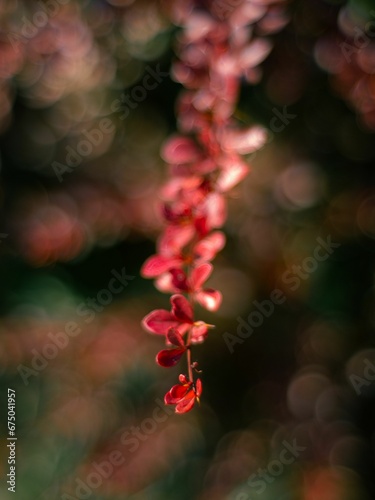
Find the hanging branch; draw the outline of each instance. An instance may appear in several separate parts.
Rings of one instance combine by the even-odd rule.
[[[225,236],[220,230],[226,219],[226,194],[248,174],[249,166],[243,156],[261,148],[267,140],[266,130],[258,125],[240,129],[233,116],[239,95],[241,78],[253,84],[260,79],[259,65],[271,50],[271,42],[265,38],[254,34],[255,22],[261,35],[277,30],[286,23],[280,8],[267,5],[273,2],[224,1],[212,2],[202,9],[201,2],[173,1],[171,16],[174,23],[180,25],[182,29],[178,36],[177,59],[172,68],[172,77],[186,87],[180,97],[177,108],[179,134],[168,139],[161,152],[162,157],[169,166],[170,177],[160,194],[163,200],[162,211],[166,226],[158,241],[156,255],[152,256],[144,263],[141,273],[145,278],[154,278],[157,290],[171,294],[171,310],[154,310],[144,318],[143,325],[147,331],[164,337],[168,348],[157,353],[156,362],[163,367],[173,367],[185,356],[187,361],[187,375],[179,375],[179,382],[165,395],[165,403],[175,405],[176,414],[190,411],[201,395],[202,385],[200,378],[195,378],[195,373],[199,373],[197,362],[192,363],[191,353],[194,345],[205,341],[209,331],[214,326],[197,319],[193,306],[197,304],[210,311],[216,311],[220,306],[222,299],[220,291],[204,287],[213,270],[212,261],[225,244]]]

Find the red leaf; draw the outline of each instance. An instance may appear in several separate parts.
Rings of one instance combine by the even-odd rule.
[[[262,127],[258,126],[254,126],[244,130],[229,130],[222,139],[223,149],[229,152],[234,151],[242,155],[251,153],[261,148],[267,142],[267,131]]]
[[[181,260],[177,258],[166,257],[158,255],[154,255],[147,259],[142,267],[141,272],[142,276],[148,278],[153,278],[158,276],[167,271],[171,268],[178,266],[180,264]]]
[[[202,385],[200,379],[196,379],[195,385],[191,382],[187,380],[186,376],[180,374],[179,378],[180,382],[184,385],[177,385],[173,386],[169,392],[165,396],[164,400],[165,404],[176,404],[175,412],[179,414],[185,413],[191,410],[193,407],[196,399],[200,400],[199,399],[202,392]]]
[[[196,216],[194,220],[194,225],[197,232],[200,237],[204,236],[208,233],[209,229],[207,226],[207,217],[205,216]]]
[[[193,270],[190,277],[191,287],[194,291],[200,289],[205,282],[211,274],[213,269],[212,265],[208,263],[205,263],[200,265],[194,269]]]
[[[189,287],[187,283],[187,279],[186,275],[183,270],[179,269],[170,269],[170,273],[172,277],[172,281],[171,282],[174,287],[178,290],[183,291],[188,291]]]
[[[261,18],[262,18],[267,11],[266,5],[262,5],[259,3],[251,2],[242,2],[233,12],[230,20],[231,24],[237,28],[244,27],[242,26],[253,24]]]
[[[212,260],[216,255],[225,245],[225,237],[223,233],[218,231],[212,233],[208,236],[203,239],[195,245],[194,250],[194,254],[200,257],[205,260]]]
[[[221,194],[212,192],[206,199],[206,207],[207,211],[206,215],[207,219],[206,221],[207,229],[210,230],[213,228],[220,227],[224,224],[226,217],[226,202],[224,198]]]
[[[184,296],[177,294],[171,297],[172,310],[172,314],[181,322],[192,323],[193,321],[193,313],[192,306]]]
[[[272,48],[272,44],[267,39],[261,38],[257,38],[259,39],[254,39],[251,43],[247,44],[240,54],[239,58],[239,62],[242,68],[254,67],[261,63],[268,55]]]
[[[156,357],[156,361],[160,366],[167,367],[171,367],[176,365],[186,350],[185,348],[175,348],[177,349],[164,350],[160,351],[157,355]]]
[[[169,392],[165,395],[164,400],[165,404],[175,404],[177,403],[186,395],[189,390],[189,386],[187,385],[180,385],[178,384],[173,386]]]
[[[195,395],[192,389],[176,406],[175,411],[176,413],[181,414],[186,413],[192,409],[195,403]]]
[[[186,385],[190,384],[190,383],[188,379],[185,374],[180,374],[179,377],[179,382],[184,385]]]
[[[197,344],[202,343],[205,339],[207,335],[207,331],[208,329],[206,323],[202,321],[194,323],[196,324],[191,328],[191,340],[192,344]]]
[[[168,226],[165,230],[158,243],[158,250],[161,254],[166,255],[174,255],[178,254],[185,245],[187,245],[194,235],[194,231],[193,227],[189,226]]]
[[[169,272],[161,274],[154,282],[156,288],[160,291],[166,293],[175,293],[179,291],[175,289],[175,288],[172,283],[172,278],[171,274]]]
[[[167,338],[171,344],[175,345],[176,346],[184,347],[185,345],[184,341],[180,333],[177,329],[173,328],[170,328],[167,334]]]
[[[180,324],[173,314],[168,311],[159,309],[161,310],[155,310],[149,313],[143,320],[143,326],[149,331],[153,333],[160,334],[166,334],[170,328],[176,327]]]
[[[218,310],[221,304],[222,300],[222,296],[220,292],[216,290],[212,289],[204,289],[195,294],[195,298],[199,304],[206,309],[210,311],[214,311]]]
[[[225,192],[231,189],[237,184],[244,179],[248,173],[249,169],[247,165],[240,161],[233,160],[227,164],[226,168],[222,172],[217,180],[217,187],[219,191]]]
[[[200,397],[202,393],[202,384],[200,379],[197,379],[195,385],[195,387],[196,397]]]
[[[191,163],[198,160],[200,157],[200,152],[193,140],[186,137],[180,136],[175,136],[166,141],[162,149],[161,155],[164,160],[168,163],[173,164],[180,164]]]

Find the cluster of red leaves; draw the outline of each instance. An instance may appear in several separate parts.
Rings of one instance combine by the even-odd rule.
[[[172,76],[186,88],[179,100],[177,112],[181,134],[171,137],[162,148],[162,157],[169,165],[170,178],[161,192],[164,202],[162,208],[166,226],[157,244],[157,253],[146,261],[142,269],[142,276],[155,279],[156,288],[171,295],[171,310],[154,310],[144,318],[143,324],[147,331],[164,336],[168,348],[159,352],[156,358],[157,363],[164,367],[175,366],[186,353],[189,377],[180,374],[179,381],[165,396],[165,404],[176,404],[176,413],[184,413],[190,410],[201,394],[202,386],[200,379],[194,380],[193,369],[197,371],[197,362],[191,363],[191,346],[204,341],[212,325],[196,320],[193,307],[195,303],[210,311],[215,311],[221,306],[221,292],[204,286],[213,269],[211,262],[225,244],[225,235],[219,230],[226,220],[226,193],[247,175],[249,168],[243,156],[262,147],[266,140],[266,130],[256,125],[241,130],[233,117],[239,93],[241,77],[255,83],[260,74],[257,65],[270,53],[270,41],[255,35],[251,25],[262,20],[264,25],[262,34],[275,30],[283,24],[283,18],[278,18],[277,11],[270,9],[270,2],[232,2],[226,16],[218,15],[218,5],[213,1],[203,8],[202,2],[173,1],[171,8],[173,21],[183,27],[179,37],[178,51],[179,59],[172,67]]]

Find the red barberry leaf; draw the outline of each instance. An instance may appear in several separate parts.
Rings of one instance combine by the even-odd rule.
[[[166,335],[169,329],[177,327],[180,323],[173,314],[168,311],[160,309],[161,310],[155,310],[149,313],[143,320],[143,325],[149,332],[158,334],[162,334]]]
[[[176,365],[179,361],[186,350],[185,348],[177,348],[175,349],[169,349],[163,350],[158,353],[156,357],[156,361],[160,366],[167,367],[171,367]]]
[[[193,322],[193,312],[192,307],[188,300],[182,295],[176,294],[171,297],[172,313],[176,318],[182,322],[191,323]]]

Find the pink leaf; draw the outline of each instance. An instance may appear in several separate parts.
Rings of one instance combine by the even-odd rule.
[[[204,263],[192,270],[191,277],[190,276],[191,288],[194,290],[199,290],[211,274],[213,269],[212,265],[208,263]]]
[[[167,334],[167,338],[170,343],[176,346],[183,347],[185,346],[184,341],[180,333],[177,329],[173,328],[170,328]]]
[[[146,329],[152,333],[161,334],[166,334],[170,328],[178,327],[179,322],[172,313],[168,311],[160,309],[161,310],[155,310],[149,313],[143,320],[143,325]]]
[[[172,275],[168,272],[162,274],[156,279],[154,283],[156,288],[160,291],[164,293],[175,293],[179,292],[175,288],[172,283]]]
[[[180,291],[188,291],[189,289],[187,282],[187,278],[185,273],[183,270],[179,269],[172,269],[169,271],[172,277],[172,286]]]
[[[235,9],[230,19],[230,23],[237,28],[252,24],[259,20],[265,13],[266,9],[264,5],[253,3],[255,2],[244,2],[236,9]]]
[[[186,376],[187,375],[181,374],[179,376],[179,381],[180,383],[185,385],[190,383]]]
[[[179,321],[188,323],[192,323],[193,319],[193,313],[192,306],[184,296],[177,294],[171,297],[172,313]]]
[[[178,254],[185,245],[187,245],[194,235],[194,229],[190,226],[168,226],[165,230],[163,234],[160,238],[158,244],[158,250],[161,254],[166,255],[174,255]]]
[[[207,326],[205,322],[201,321],[195,323],[191,330],[191,342],[194,344],[202,343],[205,339],[207,336]]]
[[[226,217],[226,202],[223,196],[219,193],[211,193],[207,198],[206,202],[207,216],[207,220],[206,222],[209,229],[220,227],[224,224]]]
[[[245,130],[228,130],[223,137],[222,142],[223,149],[229,152],[234,151],[242,155],[251,153],[261,148],[267,142],[267,131],[262,127],[256,125]]]
[[[223,149],[230,152],[235,151],[242,155],[252,153],[263,147],[267,140],[267,132],[265,128],[257,126],[248,128],[247,130],[235,130],[227,131],[223,138]]]
[[[207,35],[210,31],[219,27],[219,26],[212,17],[212,16],[207,13],[198,11],[194,10],[185,21],[185,27],[184,25],[186,39],[191,43],[200,39]]]
[[[175,136],[166,141],[162,150],[161,155],[164,160],[168,163],[173,164],[180,164],[191,163],[197,161],[201,157],[200,152],[195,143],[192,139],[186,137],[180,136]]]
[[[272,8],[266,15],[263,19],[261,19],[258,25],[262,34],[266,34],[267,35],[271,33],[275,33],[279,31],[290,21],[290,17],[281,9],[277,10]]]
[[[211,172],[215,170],[216,168],[216,164],[214,160],[210,158],[207,158],[193,165],[193,169],[194,173],[202,175],[202,174],[206,174]]]
[[[167,271],[171,268],[176,267],[181,263],[181,259],[178,258],[166,257],[158,255],[154,255],[147,259],[143,265],[141,269],[141,273],[143,277],[149,278],[153,278],[158,276]]]
[[[217,188],[222,192],[228,191],[245,178],[249,171],[249,167],[241,161],[237,160],[231,160],[226,166],[221,173],[217,181]]]
[[[214,311],[218,310],[221,304],[222,300],[222,296],[220,292],[216,290],[210,289],[206,289],[196,293],[195,297],[198,303],[203,307],[210,311]]]
[[[245,47],[240,54],[239,59],[239,63],[241,67],[245,69],[250,67],[254,67],[261,63],[268,55],[272,48],[272,44],[267,40],[263,38],[258,38],[260,39],[256,39],[249,44],[245,46]]]
[[[200,186],[201,180],[198,176],[191,176],[187,177],[177,177],[170,180],[165,184],[161,191],[161,197],[166,200],[176,201],[174,200],[182,190],[193,190]]]
[[[225,237],[223,233],[218,231],[212,233],[208,236],[203,239],[195,245],[194,250],[195,255],[205,260],[212,260],[216,255],[220,251],[224,248],[225,244]]]

